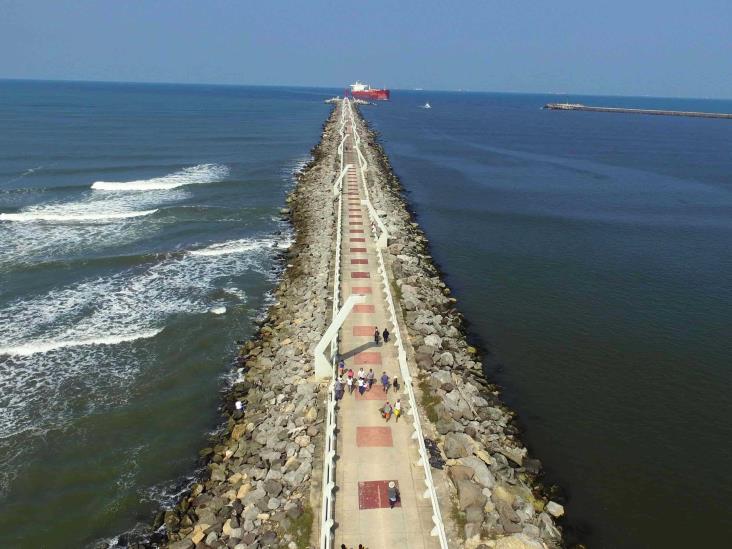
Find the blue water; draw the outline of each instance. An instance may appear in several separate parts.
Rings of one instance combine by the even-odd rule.
[[[504,387],[504,397],[519,413],[530,449],[545,464],[548,482],[557,482],[567,491],[568,539],[584,541],[594,548],[703,547],[728,546],[732,528],[728,507],[732,494],[728,473],[732,462],[732,367],[732,155],[732,121],[540,110],[545,103],[567,100],[555,96],[422,92],[394,92],[392,101],[362,110],[378,133],[421,223],[474,334],[491,350],[487,373]],[[732,101],[720,101],[572,96],[569,100],[593,105],[732,112]],[[429,101],[432,110],[418,108]]]
[[[307,89],[0,81],[0,536],[3,547],[80,547],[147,521],[195,468],[197,455],[217,421],[218,392],[236,372],[232,367],[235,340],[247,338],[276,281],[277,251],[286,248],[290,234],[278,216],[295,170],[307,160],[330,108],[322,103],[329,91]]]

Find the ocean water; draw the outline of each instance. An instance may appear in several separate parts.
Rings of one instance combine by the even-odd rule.
[[[3,547],[81,547],[148,521],[161,502],[170,501],[196,466],[197,454],[218,422],[218,393],[236,373],[232,363],[236,340],[248,337],[276,282],[279,252],[287,248],[291,234],[277,215],[296,170],[308,161],[330,107],[322,103],[329,91],[309,89],[0,81],[0,537]]]
[[[732,121],[594,113],[543,111],[542,104],[567,98],[554,96],[431,92],[393,92],[392,101],[362,110],[377,131],[410,200],[474,334],[492,351],[487,374],[503,386],[505,400],[518,411],[531,452],[543,461],[549,480],[565,488],[568,538],[596,548],[711,547],[728,546],[732,528],[728,507],[732,497],[732,390]],[[570,101],[598,105],[732,112],[732,101],[591,97],[572,97]],[[428,101],[433,109],[418,108]]]

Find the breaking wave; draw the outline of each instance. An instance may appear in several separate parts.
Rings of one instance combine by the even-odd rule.
[[[44,341],[14,347],[0,348],[0,355],[12,355],[27,356],[38,353],[43,353],[63,348],[72,347],[94,345],[114,345],[139,339],[151,338],[160,333],[163,329],[158,329],[150,330],[129,334],[94,337],[86,339],[59,341]]]
[[[174,189],[185,185],[202,184],[215,182],[227,176],[229,172],[227,166],[216,164],[202,164],[187,168],[174,173],[161,177],[143,180],[124,182],[112,182],[98,181],[93,183],[91,187],[94,190],[117,191],[134,191],[167,190]]]
[[[121,212],[79,213],[49,213],[37,212],[15,213],[0,213],[0,221],[31,222],[41,221],[64,222],[74,222],[97,221],[125,219],[146,216],[156,213],[159,209],[150,209],[152,210]]]

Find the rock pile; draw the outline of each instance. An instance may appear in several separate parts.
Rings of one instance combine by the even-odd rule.
[[[500,402],[498,390],[485,379],[481,361],[475,348],[469,346],[465,334],[463,318],[455,307],[456,301],[443,281],[429,254],[427,239],[407,209],[399,182],[374,135],[359,116],[359,133],[367,137],[362,150],[368,161],[368,182],[371,199],[390,236],[386,259],[390,268],[395,297],[399,302],[411,349],[410,353],[419,369],[423,421],[432,432],[445,457],[453,498],[451,502],[441,502],[443,513],[452,506],[455,525],[467,547],[533,548],[561,546],[562,536],[553,519],[564,514],[561,505],[547,500],[538,485],[541,463],[526,456],[528,452],[517,437],[518,431],[513,424],[514,414]]]

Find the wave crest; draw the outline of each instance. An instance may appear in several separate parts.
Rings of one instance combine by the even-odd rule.
[[[92,184],[91,189],[96,190],[119,191],[134,191],[167,190],[187,185],[211,183],[222,179],[229,173],[229,169],[225,165],[211,164],[199,164],[162,177],[125,182],[113,182],[97,181]]]
[[[43,221],[64,222],[75,222],[96,221],[115,220],[132,218],[146,216],[156,213],[159,209],[151,209],[151,210],[119,212],[79,213],[45,213],[41,211],[34,212],[14,213],[0,213],[0,221],[29,222]]]

